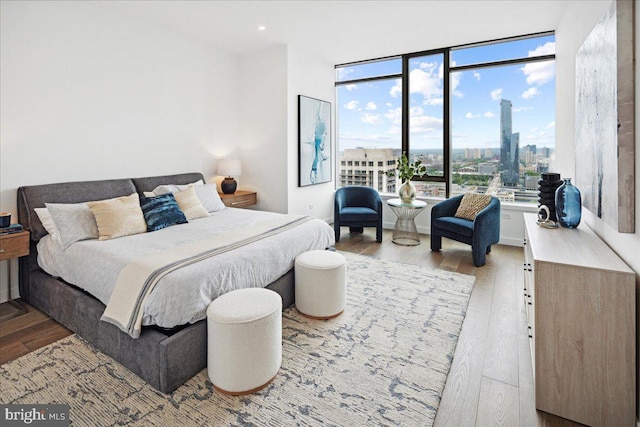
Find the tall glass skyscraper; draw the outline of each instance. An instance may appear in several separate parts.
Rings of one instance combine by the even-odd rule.
[[[500,103],[501,108],[500,125],[500,142],[501,146],[500,169],[502,184],[506,186],[517,186],[519,182],[519,133],[512,133],[512,103],[508,100],[502,99]]]

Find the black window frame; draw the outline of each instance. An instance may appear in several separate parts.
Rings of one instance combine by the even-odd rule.
[[[378,76],[335,82],[335,87],[351,84],[365,83],[379,80],[396,79],[401,79],[402,90],[401,143],[401,152],[409,154],[410,150],[410,107],[409,60],[416,57],[443,54],[443,176],[428,175],[421,177],[414,176],[410,181],[445,182],[445,197],[450,198],[451,176],[451,149],[452,145],[451,136],[451,96],[450,79],[451,73],[463,71],[536,62],[555,61],[556,57],[555,53],[533,57],[522,57],[505,60],[499,60],[456,66],[451,66],[451,52],[457,50],[533,38],[555,35],[555,30],[541,32],[489,40],[441,48],[390,56],[368,60],[364,60],[334,65],[336,69],[361,64],[401,58],[402,62],[402,68],[401,73],[387,74]]]

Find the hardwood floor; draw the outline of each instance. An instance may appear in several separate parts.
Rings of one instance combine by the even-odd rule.
[[[377,258],[447,270],[476,276],[476,280],[434,426],[443,427],[490,426],[578,426],[579,424],[535,410],[534,387],[532,369],[524,311],[522,266],[524,261],[522,248],[495,245],[485,267],[477,268],[472,264],[470,247],[444,238],[442,252],[430,252],[429,235],[421,235],[421,245],[412,247],[400,246],[391,243],[391,230],[385,230],[382,244],[375,243],[375,229],[369,228],[362,234],[350,234],[346,230],[335,248]],[[0,364],[4,363],[66,336],[72,333],[33,307],[27,306],[29,313],[0,323]]]
[[[494,426],[579,426],[580,424],[536,410],[535,405],[534,383],[527,331],[523,293],[523,271],[524,256],[522,248],[498,245],[494,246],[485,266],[478,268],[472,265],[470,246],[443,238],[443,248],[441,252],[431,252],[429,235],[421,235],[421,245],[412,247],[398,246],[391,242],[391,230],[385,230],[382,244],[375,243],[375,229],[369,228],[362,234],[343,233],[340,242],[335,245],[338,250],[347,251],[378,258],[442,269],[475,276],[476,279],[450,371],[435,421],[435,427]]]
[[[26,313],[20,316],[0,322],[0,364],[4,364],[8,361],[15,359],[32,351],[72,334],[72,332],[30,305],[22,303],[28,309]]]

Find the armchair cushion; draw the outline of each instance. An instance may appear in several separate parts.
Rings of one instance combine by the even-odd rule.
[[[378,220],[378,213],[376,210],[366,207],[343,207],[339,214],[340,220],[341,222],[364,221],[372,221],[374,222]]]
[[[468,237],[472,237],[474,226],[473,221],[461,218],[451,217],[442,217],[435,220],[435,224],[439,229],[449,231],[449,232]]]
[[[458,218],[462,218],[473,221],[478,213],[491,203],[491,195],[467,193],[462,198],[454,216]]]

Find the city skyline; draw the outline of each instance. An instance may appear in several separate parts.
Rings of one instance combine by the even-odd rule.
[[[555,64],[553,60],[469,70],[451,73],[451,135],[452,148],[500,148],[500,99],[510,99],[513,103],[513,126],[520,131],[520,143],[554,148],[555,144]],[[337,86],[337,104],[339,149],[360,147],[371,148],[401,148],[401,105],[402,95],[400,79],[393,78]],[[410,144],[412,149],[442,148],[442,115],[443,77],[442,54],[411,58],[409,62],[410,90],[409,96]],[[452,66],[520,57],[530,57],[555,53],[555,36],[537,38],[451,51]],[[401,60],[393,59],[338,69],[338,81],[401,72]]]

